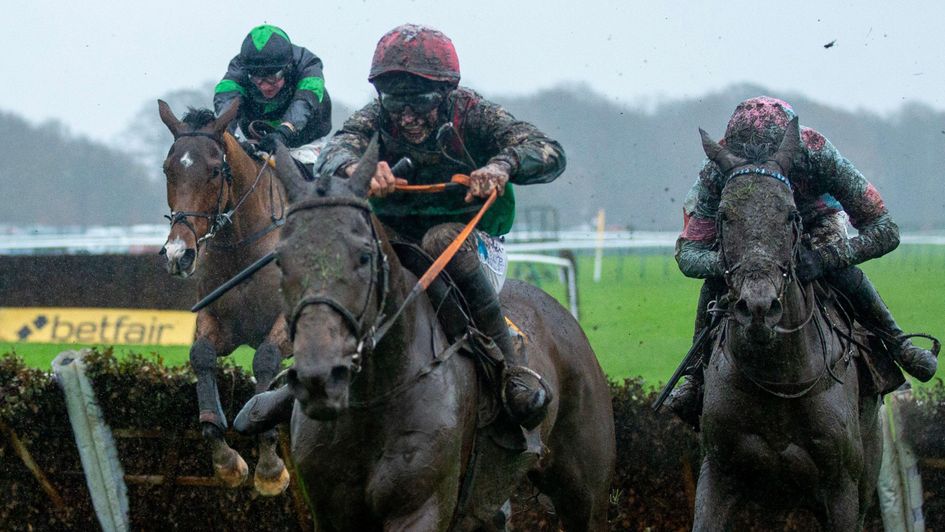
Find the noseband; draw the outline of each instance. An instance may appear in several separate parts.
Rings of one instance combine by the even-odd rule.
[[[796,263],[799,256],[802,233],[802,220],[799,212],[793,211],[791,220],[792,230],[792,240],[791,259],[786,265],[764,257],[758,262],[774,264],[781,273],[779,283],[771,281],[777,288],[777,300],[781,302],[785,291],[788,285],[797,281],[796,268]],[[759,167],[752,166],[734,171],[725,178],[723,188],[729,184],[733,178],[744,175],[761,175],[775,179],[785,185],[793,195],[793,188],[789,179],[781,173]],[[720,256],[726,281],[730,285],[730,277],[744,265],[745,259],[741,260],[732,265],[728,265],[724,246],[723,225],[719,220],[717,230],[720,246]],[[775,333],[784,334],[795,332],[803,328],[812,319],[815,304],[811,296],[809,303],[810,310],[805,320],[797,326],[785,327],[778,325],[774,327]]]
[[[372,209],[367,201],[359,198],[343,197],[318,197],[304,200],[291,206],[286,214],[286,218],[300,211],[329,207],[351,207],[359,210],[364,214],[371,229],[374,248],[371,257],[372,276],[361,311],[357,316],[333,297],[319,294],[304,295],[295,306],[288,320],[288,329],[290,340],[294,341],[298,321],[305,308],[312,305],[324,305],[335,311],[342,319],[352,334],[358,339],[356,351],[351,356],[351,367],[355,374],[361,371],[364,353],[372,351],[379,339],[376,334],[385,318],[383,312],[389,292],[389,262],[382,249],[375,225],[370,217]],[[374,286],[379,290],[377,313],[373,321],[368,325],[367,316]]]
[[[721,347],[723,354],[727,355],[738,372],[762,390],[779,398],[792,399],[801,397],[811,392],[818,383],[828,374],[835,382],[843,383],[836,375],[840,365],[849,362],[849,355],[845,353],[832,366],[827,359],[827,339],[820,323],[815,321],[821,344],[821,350],[824,357],[822,370],[815,378],[801,382],[768,382],[757,378],[736,363],[735,358],[730,355],[724,341]],[[796,264],[799,256],[802,233],[802,219],[798,212],[794,210],[791,221],[792,231],[792,242],[791,259],[786,265],[768,258],[754,259],[760,263],[774,264],[781,273],[781,281],[777,286],[777,301],[781,302],[788,285],[797,281]],[[800,292],[809,309],[804,320],[799,325],[787,327],[776,324],[773,329],[776,334],[790,334],[801,330],[812,321],[817,305],[812,283]],[[793,188],[789,180],[783,174],[759,167],[749,167],[732,172],[725,180],[723,188],[736,176],[755,174],[770,177],[782,183],[793,193]],[[727,284],[731,286],[731,276],[747,262],[742,260],[728,266],[724,247],[723,226],[719,221],[718,228],[721,259]],[[725,330],[731,325],[726,319]]]

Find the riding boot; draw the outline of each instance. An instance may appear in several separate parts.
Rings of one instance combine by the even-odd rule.
[[[439,322],[449,342],[457,341],[467,333],[470,319],[465,313],[455,292],[456,288],[438,276],[426,290]]]
[[[930,380],[935,374],[937,367],[936,353],[914,345],[904,334],[880,296],[866,275],[857,267],[851,266],[831,273],[827,276],[828,282],[841,291],[850,301],[857,316],[867,328],[875,328],[888,347],[887,354],[905,371],[922,382]]]
[[[492,359],[499,362],[502,369],[502,385],[501,394],[506,411],[513,422],[518,424],[528,431],[538,426],[545,417],[552,395],[550,387],[538,373],[528,367],[526,353],[515,348],[499,304],[498,296],[488,278],[481,268],[476,268],[453,278],[464,295],[476,327],[486,338],[482,343]]]
[[[287,384],[278,388],[255,395],[244,405],[233,421],[233,426],[236,431],[242,434],[249,435],[259,434],[267,431],[282,423],[286,423],[290,421],[294,403],[294,396]]]
[[[683,421],[699,431],[699,421],[702,411],[703,403],[704,379],[703,366],[700,355],[685,376],[685,381],[674,389],[667,402],[667,406]],[[703,329],[709,326],[708,314],[707,310],[710,301],[714,299],[724,288],[724,283],[719,280],[707,279],[701,287],[694,327],[693,346],[701,335]]]

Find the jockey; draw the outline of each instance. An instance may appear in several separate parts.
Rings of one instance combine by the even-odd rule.
[[[859,321],[871,329],[878,330],[889,348],[888,355],[908,373],[923,382],[931,379],[937,369],[937,360],[931,351],[912,345],[867,277],[856,265],[890,252],[899,245],[899,229],[891,218],[876,188],[823,136],[812,128],[801,127],[801,147],[795,157],[791,173],[795,201],[802,218],[804,232],[811,245],[802,247],[796,273],[801,281],[810,281],[823,277],[846,296],[855,308]],[[684,228],[676,243],[676,258],[681,271],[688,277],[705,279],[697,308],[696,335],[707,325],[706,310],[709,301],[723,294],[726,289],[717,243],[717,216],[724,176],[714,162],[706,160],[698,178],[688,195],[684,208]],[[788,123],[797,115],[788,103],[771,97],[762,96],[743,101],[737,106],[720,143],[737,155],[749,160],[762,160],[776,151]],[[702,365],[672,393],[669,406],[682,419],[697,427],[702,395]],[[847,216],[859,235],[849,238],[846,229]]]
[[[277,139],[288,147],[293,157],[304,164],[314,164],[319,148],[315,141],[328,134],[331,128],[331,102],[324,83],[321,60],[308,49],[292,44],[283,29],[270,25],[261,25],[252,29],[243,41],[240,53],[230,61],[227,72],[215,88],[214,107],[218,116],[236,100],[240,100],[240,111],[238,117],[229,127],[233,133],[238,125],[244,137],[250,133],[249,124],[257,120],[265,122],[269,127],[257,146],[266,153],[274,153]]]
[[[380,160],[369,191],[373,211],[385,226],[392,240],[418,245],[430,256],[439,256],[470,221],[494,189],[500,196],[446,267],[446,271],[462,293],[483,346],[501,378],[501,393],[509,420],[530,432],[543,420],[553,392],[539,374],[528,368],[524,353],[516,349],[499,305],[498,294],[505,279],[507,262],[502,235],[508,232],[514,219],[514,196],[512,186],[551,182],[563,172],[566,162],[561,146],[528,123],[515,119],[510,113],[471,90],[457,85],[461,77],[457,55],[451,40],[435,29],[411,24],[396,27],[382,37],[377,45],[368,79],[377,91],[377,99],[352,115],[326,145],[318,160],[316,175],[351,176],[375,133],[379,135]],[[272,426],[273,417],[285,417],[292,407],[264,393],[246,405],[233,425],[242,432],[258,432]],[[394,185],[405,180],[395,177],[390,168],[405,156],[416,165],[411,184],[445,183],[456,173],[469,173],[469,188],[430,194],[395,193]],[[447,335],[454,338],[465,333],[466,320],[451,303],[440,305],[448,295],[444,283],[437,281],[427,291],[440,315]]]

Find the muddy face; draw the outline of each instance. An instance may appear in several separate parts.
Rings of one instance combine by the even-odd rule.
[[[294,368],[289,372],[288,382],[305,415],[317,419],[332,419],[347,408],[351,381],[361,362],[358,346],[364,331],[360,330],[363,323],[371,323],[376,312],[377,300],[376,264],[379,259],[371,227],[365,210],[344,206],[326,206],[292,216],[284,228],[278,251],[278,264],[282,272],[281,289],[293,334]]]
[[[724,188],[719,213],[723,259],[726,270],[726,281],[729,287],[734,318],[759,340],[771,337],[782,316],[783,310],[780,298],[788,278],[795,243],[798,237],[794,223],[797,215],[792,195],[787,187],[772,178],[762,175],[744,175],[734,179]]]

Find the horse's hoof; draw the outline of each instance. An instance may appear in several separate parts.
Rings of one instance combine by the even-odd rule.
[[[222,460],[218,461],[214,459],[214,467],[215,475],[225,487],[231,488],[235,488],[244,483],[248,476],[248,467],[246,463],[240,455],[235,450],[227,449]]]
[[[263,475],[257,465],[254,477],[254,485],[257,492],[264,496],[276,496],[282,494],[288,487],[290,476],[284,464],[276,476],[270,477]]]

